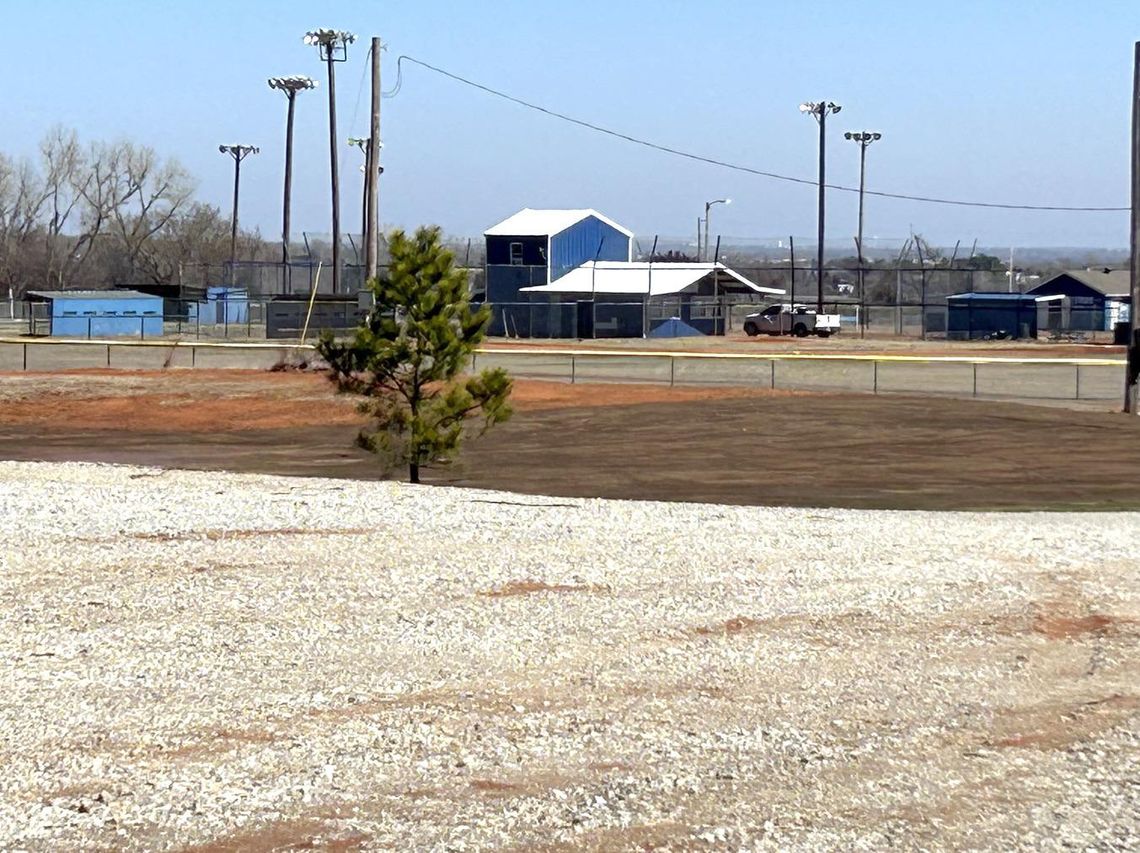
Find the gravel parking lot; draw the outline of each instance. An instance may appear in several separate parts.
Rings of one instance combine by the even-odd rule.
[[[0,762],[0,847],[7,849],[596,848],[1125,848],[1140,844],[1140,577],[1140,514],[946,514],[719,506],[533,497],[446,488],[91,465],[3,462],[0,467],[5,543],[0,555]]]

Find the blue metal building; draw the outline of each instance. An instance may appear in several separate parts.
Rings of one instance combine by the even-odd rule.
[[[245,325],[249,319],[249,293],[247,288],[221,286],[211,286],[206,289],[205,298],[187,305],[189,322],[204,325]]]
[[[996,292],[973,292],[947,296],[948,312],[947,339],[954,340],[1036,338],[1038,331],[1038,298],[1031,294]]]
[[[44,334],[43,324],[47,324],[47,334],[54,337],[86,338],[133,337],[157,337],[163,334],[163,297],[126,290],[102,291],[77,291],[30,291],[25,295],[31,309],[29,313],[31,334]]]
[[[533,209],[527,208],[488,229],[484,234],[486,242],[486,301],[500,304],[528,301],[519,295],[520,288],[548,284],[588,261],[631,261],[633,232],[592,209]]]

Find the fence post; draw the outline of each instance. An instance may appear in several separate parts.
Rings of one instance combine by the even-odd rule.
[[[670,364],[670,387],[673,387],[675,382],[675,370],[676,356],[668,356]]]
[[[23,345],[23,371],[26,372],[28,368],[27,367],[27,358],[28,346],[26,342]]]
[[[978,365],[977,362],[973,362],[972,365],[973,383],[972,396],[976,398],[977,396],[977,369]]]
[[[576,380],[576,358],[572,353],[571,358],[571,384],[575,384]]]
[[[106,367],[110,369],[111,363],[111,345],[109,342],[106,346]]]
[[[89,316],[87,319],[87,340],[90,340],[92,336],[92,318]]]
[[[878,362],[879,361],[875,360],[872,362],[873,366],[873,393],[877,396],[878,390]]]
[[[770,389],[774,390],[776,386],[776,360],[771,358],[770,363]]]
[[[1075,369],[1075,400],[1080,400],[1080,365],[1074,365]]]

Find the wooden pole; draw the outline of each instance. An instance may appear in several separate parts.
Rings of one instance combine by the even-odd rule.
[[[1136,42],[1134,50],[1134,68],[1131,113],[1131,209],[1130,232],[1130,265],[1131,283],[1130,328],[1126,374],[1124,412],[1134,414],[1140,414],[1140,42]]]
[[[373,37],[371,41],[372,82],[371,97],[371,126],[368,146],[366,187],[367,191],[366,220],[366,279],[370,280],[376,277],[378,272],[379,228],[379,197],[381,129],[380,123],[381,105],[381,59],[382,45],[379,37]]]

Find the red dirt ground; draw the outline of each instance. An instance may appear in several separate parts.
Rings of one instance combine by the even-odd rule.
[[[765,390],[519,381],[513,399],[516,417],[467,444],[455,464],[429,466],[424,482],[557,496],[692,501],[738,504],[924,509],[1140,509],[1140,420],[1116,414],[942,398],[772,392]],[[362,416],[320,374],[247,371],[88,372],[0,376],[0,459],[113,462],[163,467],[372,479],[389,476],[379,461],[353,444]]]
[[[188,372],[150,371],[123,371],[96,369],[36,375],[34,381],[25,374],[0,374],[0,425],[45,425],[62,429],[111,429],[135,432],[206,432],[285,429],[297,427],[359,425],[366,421],[356,410],[356,400],[336,394],[325,376],[315,374],[212,370]],[[671,388],[659,385],[592,385],[516,379],[510,403],[519,412],[588,406],[599,407],[765,396],[794,396],[794,392],[777,392],[744,388]]]

